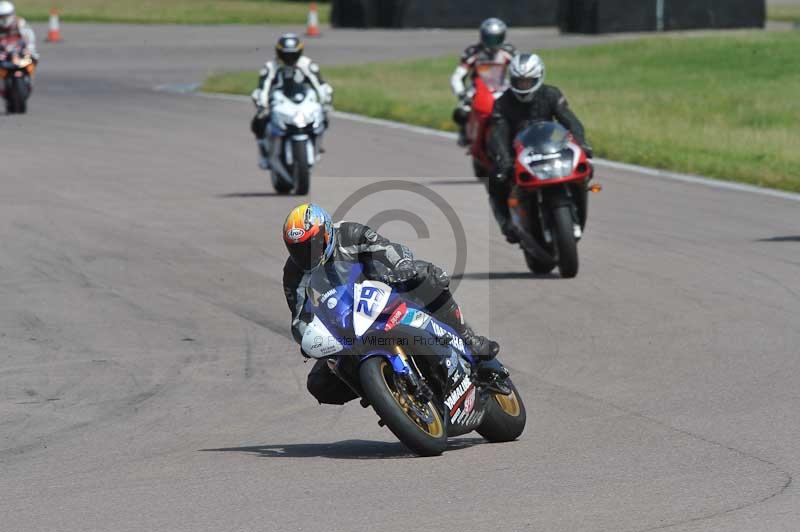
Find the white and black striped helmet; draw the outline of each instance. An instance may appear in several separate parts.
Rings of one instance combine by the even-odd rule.
[[[533,98],[534,94],[542,85],[545,77],[545,66],[539,55],[522,53],[514,56],[508,68],[510,84],[511,89],[517,98],[521,101],[525,102],[529,101]]]
[[[504,43],[506,34],[507,26],[502,20],[495,18],[488,18],[480,25],[480,40],[482,45],[489,49],[497,49]]]

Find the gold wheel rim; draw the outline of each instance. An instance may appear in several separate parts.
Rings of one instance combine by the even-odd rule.
[[[390,366],[384,358],[381,363],[380,370],[382,377],[387,388],[396,402],[401,408],[408,419],[410,420],[425,433],[434,438],[439,438],[444,434],[444,430],[442,421],[438,411],[430,402],[425,406],[432,415],[433,419],[433,423],[427,423],[414,415],[409,402],[409,398],[404,394],[396,390],[394,386],[389,383],[386,376],[386,368]]]
[[[520,415],[521,410],[519,402],[515,391],[512,390],[512,392],[509,396],[495,393],[494,398],[505,413],[510,416],[515,417]]]

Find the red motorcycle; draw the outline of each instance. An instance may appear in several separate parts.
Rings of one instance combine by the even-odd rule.
[[[602,188],[598,185],[588,185],[593,175],[593,168],[584,150],[568,130],[556,122],[537,122],[530,125],[516,136],[513,144],[515,153],[514,186],[508,200],[512,222],[520,238],[520,242],[529,269],[538,274],[547,274],[557,266],[563,278],[572,278],[577,275],[579,265],[577,244],[583,235],[588,209],[588,191],[599,192]]]
[[[0,94],[6,103],[6,110],[7,114],[22,113],[27,112],[27,100],[32,90],[32,78],[35,71],[36,65],[30,52],[25,46],[18,43],[13,43],[0,47]]]
[[[483,180],[489,177],[493,165],[486,152],[486,140],[488,132],[488,121],[493,111],[495,100],[501,96],[507,87],[505,75],[506,65],[495,63],[484,63],[475,68],[477,73],[473,81],[471,109],[466,126],[466,134],[470,147],[468,153],[472,158],[473,169],[476,177]]]

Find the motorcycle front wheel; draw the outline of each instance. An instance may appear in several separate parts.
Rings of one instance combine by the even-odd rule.
[[[9,114],[15,113],[22,114],[26,113],[27,109],[27,89],[25,80],[21,77],[13,77],[9,85],[9,92],[6,109]]]
[[[441,414],[432,402],[422,404],[407,390],[403,376],[396,373],[389,362],[385,358],[377,356],[369,358],[362,363],[359,369],[359,376],[365,396],[383,422],[401,442],[417,455],[424,456],[438,456],[445,450],[447,443],[445,423]]]
[[[574,225],[571,207],[567,205],[557,207],[553,211],[553,217],[555,233],[555,242],[558,252],[558,266],[562,277],[567,278],[573,278],[577,275],[579,267],[579,263],[577,247],[577,242],[574,233]]]
[[[308,159],[307,146],[307,140],[301,141],[293,141],[292,149],[294,172],[294,177],[296,185],[295,192],[298,195],[308,195],[310,184],[310,167]]]

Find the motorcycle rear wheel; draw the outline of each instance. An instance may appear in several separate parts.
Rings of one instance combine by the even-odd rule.
[[[423,405],[414,399],[403,387],[391,365],[385,358],[377,356],[369,358],[362,363],[359,369],[359,376],[366,398],[385,424],[405,446],[418,455],[423,456],[434,456],[439,455],[446,449],[447,439],[445,422],[441,414],[432,402]],[[424,413],[428,420],[421,419],[420,412]]]
[[[509,379],[505,382],[512,390],[511,395],[507,396],[497,393],[493,393],[488,405],[484,419],[476,430],[482,437],[491,442],[506,442],[515,440],[523,433],[526,423],[526,412],[524,404],[514,384]]]

